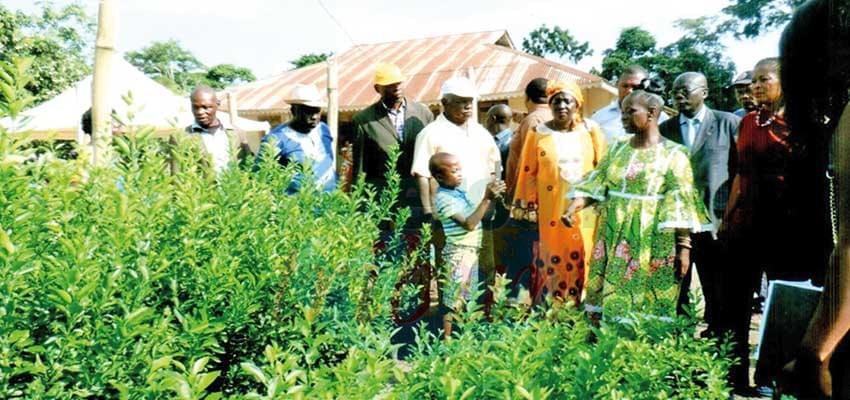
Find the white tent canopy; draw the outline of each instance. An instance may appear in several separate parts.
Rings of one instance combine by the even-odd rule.
[[[158,128],[182,128],[192,123],[193,119],[188,98],[179,96],[144,74],[119,56],[114,57],[109,102],[121,120],[126,120],[131,125],[143,125]],[[86,77],[54,98],[26,111],[15,122],[8,118],[1,119],[0,123],[12,132],[24,131],[39,132],[77,132],[80,128],[81,115],[92,105],[92,75]],[[244,131],[266,131],[270,128],[268,123],[237,117],[233,124]],[[228,124],[231,120],[227,113],[219,111],[219,119]],[[127,103],[123,98],[132,98],[131,103]]]

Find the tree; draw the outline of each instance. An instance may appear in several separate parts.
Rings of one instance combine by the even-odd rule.
[[[710,17],[702,17],[694,19],[683,19],[676,22],[676,26],[686,32],[680,39],[663,48],[659,57],[657,57],[654,69],[671,89],[674,78],[683,72],[694,71],[703,73],[706,77],[709,87],[709,95],[706,101],[710,107],[722,110],[732,110],[736,108],[734,93],[726,88],[733,77],[737,67],[725,54],[725,46],[720,42],[721,34],[711,27],[715,25],[716,18]]]
[[[729,17],[717,26],[720,33],[732,33],[738,38],[742,37],[753,38],[771,30],[782,26],[790,20],[793,10],[807,0],[733,0],[733,4],[724,8],[722,12]]]
[[[561,57],[566,57],[576,63],[585,57],[592,55],[593,51],[590,47],[588,42],[581,43],[572,36],[567,29],[562,29],[557,25],[550,29],[544,24],[538,28],[529,33],[528,37],[524,38],[522,44],[523,50],[528,53],[540,57],[547,55],[555,54]]]
[[[656,44],[656,40],[652,34],[645,30],[639,27],[629,27],[622,30],[613,49],[608,49],[603,52],[602,69],[601,76],[607,79],[612,80],[619,75],[626,66],[633,64],[637,64],[649,68],[655,63],[654,58],[657,54]]]
[[[32,65],[28,72],[32,78],[25,87],[34,97],[33,106],[52,97],[73,84],[91,71],[88,61],[92,55],[90,43],[93,43],[95,22],[94,18],[86,14],[84,8],[78,4],[73,4],[60,8],[55,8],[48,2],[44,2],[39,12],[31,15],[18,11],[12,11],[0,4],[0,61],[11,63],[18,58],[31,58]]]
[[[230,86],[234,84],[250,82],[256,80],[255,76],[249,69],[232,65],[233,64],[220,64],[211,68],[206,72],[205,77],[210,87],[221,89]]]
[[[706,76],[709,86],[709,96],[707,100],[709,106],[723,110],[733,109],[735,105],[734,95],[725,88],[735,72],[735,64],[724,55],[725,47],[720,41],[721,33],[710,28],[717,20],[713,18],[704,17],[695,19],[684,19],[676,22],[676,26],[684,31],[683,36],[678,40],[662,48],[657,48],[656,41],[652,34],[638,27],[627,28],[622,31],[614,49],[605,49],[602,64],[602,76],[610,80],[619,76],[625,66],[637,63],[664,80],[668,89],[672,87],[672,82],[679,74],[689,71],[701,72]]]
[[[330,57],[334,54],[331,52],[327,53],[309,53],[301,56],[294,60],[289,62],[294,65],[294,69],[301,68],[310,65],[326,61]]]
[[[179,94],[186,94],[193,88],[200,85],[209,86],[216,89],[222,89],[233,84],[248,82],[255,80],[255,76],[249,69],[229,64],[220,64],[208,69],[188,50],[183,48],[175,39],[164,42],[154,42],[149,46],[137,51],[132,51],[125,54],[125,59],[141,70],[148,76]]]
[[[129,62],[157,81],[173,89],[177,88],[181,93],[201,82],[205,67],[191,52],[183,48],[177,41],[172,39],[164,42],[154,42],[149,46],[137,51],[127,52],[124,57]]]

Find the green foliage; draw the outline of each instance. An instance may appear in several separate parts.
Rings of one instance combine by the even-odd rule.
[[[737,107],[734,93],[726,88],[736,72],[736,66],[725,54],[726,47],[720,43],[720,34],[711,28],[716,24],[716,18],[701,17],[694,19],[684,19],[676,22],[676,26],[685,32],[683,37],[662,49],[662,56],[658,58],[655,69],[667,84],[667,88],[672,88],[672,82],[680,73],[691,71],[701,72],[706,76],[709,87],[709,95],[706,101],[712,108],[732,111]]]
[[[196,84],[198,79],[195,73],[204,68],[203,64],[189,51],[184,48],[174,39],[162,42],[157,41],[137,51],[130,51],[125,54],[125,59],[149,76],[173,82],[179,88],[184,91]]]
[[[250,82],[257,80],[255,76],[248,68],[240,67],[230,64],[219,64],[209,69],[206,73],[206,79],[210,86],[217,89],[223,89],[234,84]]]
[[[618,38],[614,48],[603,51],[602,69],[601,76],[607,79],[612,80],[619,76],[619,75],[626,66],[633,64],[638,64],[646,67],[652,65],[655,57],[658,51],[656,47],[656,41],[653,35],[647,31],[639,27],[629,27],[622,30]]]
[[[731,5],[725,7],[722,12],[730,17],[718,25],[718,31],[734,33],[736,37],[743,37],[752,38],[757,37],[764,33],[782,26],[788,22],[794,9],[807,1],[805,0],[733,0]]]
[[[296,69],[315,64],[323,62],[333,55],[333,52],[326,53],[309,53],[300,56],[296,59],[289,62],[295,67],[293,68]]]
[[[538,28],[530,32],[528,37],[524,38],[522,44],[523,50],[528,53],[539,57],[543,57],[547,55],[557,55],[560,57],[566,57],[570,60],[576,63],[582,59],[593,54],[588,42],[581,43],[572,36],[567,29],[563,29],[556,25],[550,29],[544,24]]]
[[[15,58],[8,62],[0,62],[0,115],[10,116],[14,121],[35,99],[26,88],[33,78],[27,74],[33,62],[32,58]]]
[[[88,61],[92,53],[88,44],[93,42],[94,34],[94,19],[85,13],[84,8],[78,4],[73,4],[57,9],[49,2],[43,2],[38,13],[29,15],[19,11],[13,11],[0,4],[0,62],[9,63],[18,58],[32,58],[31,78],[25,87],[35,96],[33,104],[37,104],[54,96],[80,79],[91,71]]]
[[[374,252],[379,222],[388,219],[399,177],[391,176],[389,188],[378,198],[360,179],[351,193],[321,193],[308,185],[293,197],[282,194],[296,173],[294,165],[283,169],[269,156],[252,173],[236,166],[217,176],[202,162],[197,147],[181,140],[166,152],[148,127],[113,139],[116,161],[109,167],[91,168],[78,161],[59,161],[45,156],[26,163],[35,151],[25,138],[13,137],[0,128],[0,331],[0,398],[269,399],[569,398],[674,398],[727,399],[723,376],[729,363],[711,342],[694,340],[691,326],[640,320],[637,324],[605,324],[598,330],[574,309],[552,305],[545,313],[521,311],[505,303],[506,281],[500,277],[494,287],[493,322],[488,322],[477,303],[455,313],[458,327],[450,341],[422,328],[412,354],[405,362],[396,358],[398,347],[390,342],[392,305],[399,294],[395,284],[413,268],[417,254],[395,261]],[[2,84],[18,90],[26,64],[8,68]],[[182,167],[174,175],[167,173],[167,153]],[[14,99],[1,103],[0,116],[21,103]]]
[[[602,65],[602,76],[611,80],[615,79],[626,66],[633,64],[641,65],[664,80],[668,88],[672,87],[673,80],[681,73],[691,71],[701,72],[706,76],[709,86],[709,94],[707,102],[711,107],[722,110],[733,110],[736,106],[734,93],[726,89],[736,70],[735,64],[725,55],[725,46],[720,42],[721,34],[712,28],[716,22],[716,18],[703,17],[694,19],[684,19],[676,22],[676,26],[685,32],[680,39],[662,48],[657,48],[655,38],[649,32],[638,27],[625,28],[620,34],[615,48],[605,50]]]
[[[144,72],[148,76],[179,94],[186,94],[193,88],[200,85],[209,86],[216,89],[221,89],[234,84],[253,81],[257,78],[249,69],[228,64],[219,64],[208,69],[188,50],[184,48],[175,40],[170,40],[163,42],[154,42],[150,45],[137,51],[133,51],[125,53],[125,59]]]

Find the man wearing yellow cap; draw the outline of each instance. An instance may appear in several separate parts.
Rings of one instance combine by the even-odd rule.
[[[423,128],[434,119],[433,113],[423,104],[406,101],[403,92],[405,78],[398,66],[387,63],[378,63],[374,81],[374,89],[380,96],[379,100],[353,117],[353,125],[355,135],[353,169],[355,177],[361,173],[365,174],[366,182],[375,186],[379,192],[386,186],[387,159],[392,149],[399,149],[401,153],[396,164],[396,172],[402,177],[400,198],[396,205],[403,207],[412,207],[413,215],[407,226],[412,227],[421,224],[421,209],[415,180],[410,174],[416,137]]]

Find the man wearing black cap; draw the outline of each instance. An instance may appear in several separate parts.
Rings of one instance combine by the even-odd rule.
[[[743,118],[748,113],[757,109],[757,105],[751,91],[750,86],[752,82],[753,72],[749,70],[741,73],[734,79],[730,86],[734,91],[737,102],[741,107],[732,113],[741,118]]]

